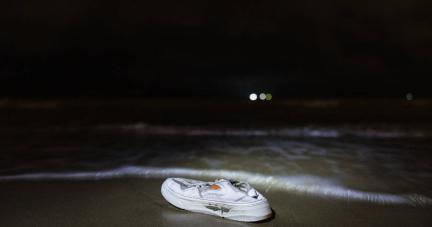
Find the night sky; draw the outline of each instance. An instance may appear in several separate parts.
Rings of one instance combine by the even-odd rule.
[[[272,93],[274,98],[291,98],[404,97],[408,93],[413,93],[415,97],[432,97],[432,0],[389,0],[323,1],[319,0],[297,1],[121,1],[114,3],[110,1],[35,1],[5,0],[0,2],[0,97],[190,97],[247,98],[250,93]]]

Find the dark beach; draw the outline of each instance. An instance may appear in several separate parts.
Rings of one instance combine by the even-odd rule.
[[[432,25],[431,0],[335,1],[197,1],[193,0],[129,1],[44,1],[16,0],[0,2],[0,227],[21,226],[294,226],[432,226],[432,76]],[[248,182],[267,198],[274,212],[271,218],[258,223],[243,223],[174,208],[161,195],[161,183],[168,177],[180,177],[210,181],[223,178],[232,178]],[[269,209],[241,210],[257,218],[264,218]],[[221,214],[228,211],[222,207]]]
[[[0,105],[2,145],[0,201],[1,226],[194,226],[206,223],[212,226],[426,226],[432,225],[430,176],[431,170],[428,164],[431,156],[430,142],[431,134],[428,117],[431,112],[429,100],[406,101],[402,100],[284,100],[265,103],[254,103],[247,101],[225,101],[127,100],[36,100],[31,101],[3,100]],[[249,180],[268,199],[275,214],[271,219],[258,223],[243,223],[177,209],[164,200],[160,192],[162,181],[171,174],[210,181],[218,177],[233,176]]]

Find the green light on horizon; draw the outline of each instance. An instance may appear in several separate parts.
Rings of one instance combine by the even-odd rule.
[[[268,100],[271,100],[272,99],[272,95],[271,94],[267,94],[265,98]]]

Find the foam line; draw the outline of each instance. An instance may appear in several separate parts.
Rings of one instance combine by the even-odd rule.
[[[392,194],[373,192],[367,192],[345,188],[334,181],[309,175],[293,176],[275,176],[251,173],[242,171],[216,170],[201,170],[181,168],[167,168],[128,166],[111,170],[86,172],[64,173],[36,173],[6,176],[0,176],[0,181],[25,180],[93,180],[106,179],[129,178],[156,178],[179,177],[196,177],[215,178],[213,179],[228,177],[246,180],[252,184],[269,189],[274,190],[288,192],[294,192],[318,196],[326,198],[331,198],[340,199],[348,201],[361,201],[382,204],[407,204],[415,206],[428,206],[432,205],[432,200],[426,196],[415,194]]]
[[[408,130],[401,128],[385,128],[377,126],[373,127],[344,126],[340,127],[316,127],[310,126],[286,128],[271,128],[258,130],[256,129],[242,129],[244,130],[228,129],[197,128],[191,127],[154,125],[142,123],[138,123],[134,124],[102,125],[97,127],[97,130],[113,130],[113,129],[153,135],[174,135],[197,136],[271,136],[294,137],[313,137],[336,138],[346,136],[366,137],[375,138],[427,138],[432,137],[432,130]]]

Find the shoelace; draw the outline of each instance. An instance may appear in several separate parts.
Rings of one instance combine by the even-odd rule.
[[[187,186],[194,187],[199,187],[208,186],[212,185],[208,182],[204,182],[206,183],[200,183],[190,184]]]
[[[236,187],[240,190],[244,192],[250,196],[257,199],[258,195],[257,193],[249,183],[245,181],[241,181],[236,179],[231,178],[227,178],[225,179],[219,179],[215,180],[215,183],[222,181],[227,181],[231,184]],[[203,182],[205,183],[201,183],[189,184],[189,187],[199,187],[197,188],[206,187],[210,187],[214,184],[211,182]],[[250,190],[253,189],[253,191]]]
[[[258,198],[258,194],[256,190],[251,186],[249,182],[244,181],[240,181],[235,179],[228,178],[228,179],[232,185],[238,188],[238,189],[243,191],[250,196],[254,198]]]
[[[234,186],[238,188],[243,191],[247,192],[249,191],[251,187],[249,183],[245,181],[240,181],[235,179],[229,178],[225,178],[227,179],[219,179],[215,180],[215,183],[222,181],[227,181],[231,183]],[[214,183],[210,182],[203,182],[205,183],[200,183],[190,184],[187,186],[193,187],[197,187],[210,186]]]
[[[234,186],[238,188],[238,189],[243,191],[247,193],[252,188],[250,184],[248,182],[244,181],[240,181],[235,179],[229,178],[226,179]]]

